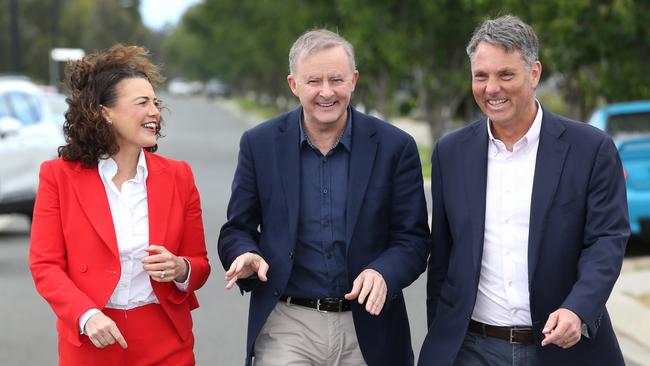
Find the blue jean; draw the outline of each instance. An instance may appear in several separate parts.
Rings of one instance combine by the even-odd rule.
[[[471,332],[467,332],[463,343],[454,364],[456,366],[538,366],[539,364],[536,353],[536,348],[534,344],[513,344],[508,341]]]

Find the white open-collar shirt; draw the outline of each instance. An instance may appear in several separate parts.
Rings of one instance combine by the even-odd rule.
[[[143,267],[142,259],[150,254],[144,250],[149,244],[149,224],[146,182],[148,173],[145,154],[141,151],[137,164],[135,177],[124,182],[120,191],[112,180],[117,173],[118,168],[116,163],[112,158],[100,159],[98,163],[98,172],[104,185],[108,200],[115,230],[120,260],[121,272],[119,281],[106,306],[108,308],[128,310],[145,305],[159,302],[152,288],[149,276]],[[87,320],[100,310],[91,308],[80,317],[80,329],[82,333]],[[189,283],[189,262],[188,264],[188,277],[184,283],[174,282],[181,291],[186,291]]]
[[[484,323],[499,326],[532,326],[530,311],[528,275],[528,242],[532,191],[543,112],[537,100],[537,113],[531,126],[527,133],[513,145],[512,151],[508,151],[504,143],[493,136],[488,119],[487,126],[489,137],[484,241],[480,277],[476,302],[471,319]]]

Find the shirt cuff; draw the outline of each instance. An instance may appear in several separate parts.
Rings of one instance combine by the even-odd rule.
[[[79,322],[80,334],[85,335],[84,329],[86,324],[86,323],[91,316],[102,311],[96,308],[92,308],[83,313],[79,319]]]
[[[589,330],[587,324],[583,322],[581,326],[581,335],[589,339],[591,338],[589,332]]]
[[[174,283],[179,290],[185,292],[187,292],[190,277],[191,273],[191,267],[190,263],[187,259],[183,257],[183,260],[186,262],[188,269],[187,277],[185,281],[181,283],[174,280]]]

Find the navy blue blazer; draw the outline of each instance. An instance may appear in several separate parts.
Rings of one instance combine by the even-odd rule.
[[[528,271],[531,314],[537,353],[542,365],[623,365],[623,359],[605,307],[606,301],[619,274],[629,233],[625,185],[622,166],[614,144],[608,136],[593,127],[555,115],[544,109],[532,193],[528,247]],[[433,244],[428,266],[427,299],[427,314],[429,329],[420,354],[418,366],[452,365],[464,339],[476,299],[483,246],[486,196],[488,136],[485,118],[441,139],[435,148],[432,158],[432,230]],[[588,327],[592,339],[582,338],[574,347],[564,350],[552,344],[541,348],[542,329],[550,313],[561,307],[574,311]]]
[[[402,290],[416,279],[425,269],[430,246],[430,237],[418,150],[412,137],[390,124],[352,109],[352,149],[350,157],[346,215],[347,268],[350,284],[366,268],[373,268],[383,275],[388,288],[386,304],[379,316],[371,316],[355,301],[352,305],[354,322],[361,350],[368,366],[412,365],[414,361],[409,326]],[[227,222],[221,229],[218,245],[220,259],[226,269],[241,254],[253,251],[260,253],[269,264],[268,281],[246,280],[237,282],[242,291],[251,291],[248,328],[246,365],[250,365],[255,339],[285,288],[291,272],[296,243],[300,193],[299,118],[301,112],[300,108],[274,118],[244,133],[241,139],[238,163],[233,182]]]

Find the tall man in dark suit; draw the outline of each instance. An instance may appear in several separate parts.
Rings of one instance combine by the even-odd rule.
[[[254,365],[413,365],[413,357],[409,327],[402,290],[424,272],[430,245],[419,155],[414,140],[404,132],[378,119],[356,111],[349,103],[358,78],[352,46],[337,34],[323,29],[304,33],[294,44],[289,54],[290,74],[287,79],[292,92],[299,98],[301,106],[293,111],[276,117],[246,132],[241,139],[239,158],[228,210],[228,221],[222,228],[218,244],[220,258],[226,270],[227,289],[238,283],[242,291],[251,291],[247,346],[247,366],[255,355]]]
[[[555,115],[540,105],[534,96],[542,70],[538,57],[537,38],[531,27],[512,15],[486,21],[475,32],[467,48],[471,63],[473,95],[487,117],[440,139],[432,155],[433,244],[428,266],[427,302],[429,330],[420,354],[419,365],[623,365],[623,359],[605,307],[606,301],[619,274],[629,231],[623,170],[615,146],[609,136],[587,125]]]

